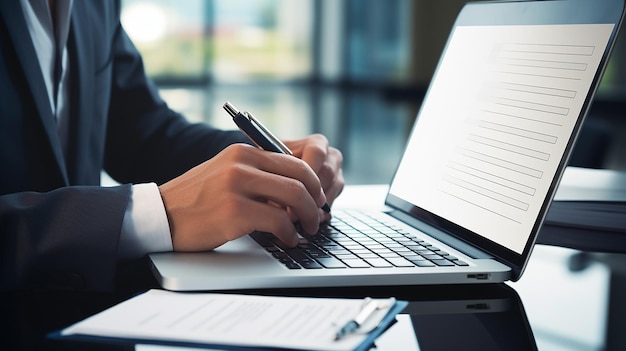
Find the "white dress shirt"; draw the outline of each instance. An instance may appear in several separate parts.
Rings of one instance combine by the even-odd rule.
[[[67,41],[70,24],[71,11],[73,0],[55,0],[56,23],[54,23],[48,0],[20,0],[28,28],[37,56],[48,94],[50,106],[57,123],[57,129],[66,158],[69,136],[69,65],[71,64],[67,50]],[[166,212],[157,185],[153,183],[133,185],[131,198],[124,217],[118,250],[118,259],[128,259],[140,257],[149,252],[171,251],[173,249]],[[60,57],[60,66],[58,61],[56,57]]]

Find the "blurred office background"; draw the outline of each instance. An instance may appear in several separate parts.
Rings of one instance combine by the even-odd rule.
[[[346,181],[350,184],[387,183],[392,176],[410,129],[455,17],[465,1],[390,0],[123,0],[122,23],[143,56],[148,73],[156,82],[169,105],[193,121],[205,121],[223,128],[235,128],[231,120],[221,107],[227,99],[240,109],[252,112],[282,139],[297,138],[313,132],[323,133],[344,153]],[[622,35],[616,48],[571,163],[589,167],[626,169],[626,36]]]
[[[239,108],[251,111],[282,138],[297,138],[313,132],[322,132],[343,152],[345,177],[348,184],[387,183],[392,176],[407,137],[456,15],[466,1],[455,0],[124,0],[122,18],[125,28],[143,55],[148,73],[156,81],[166,101],[192,121],[205,121],[224,128],[236,128],[221,106],[228,100]],[[549,251],[549,255],[537,256],[531,262],[527,275],[567,277],[576,283],[569,288],[584,290],[590,300],[570,302],[568,311],[532,307],[546,305],[545,301],[563,301],[562,295],[547,293],[551,286],[569,286],[558,280],[545,281],[544,289],[518,284],[515,289],[524,292],[529,316],[536,324],[533,331],[542,350],[602,350],[608,306],[593,304],[608,295],[609,273],[606,267],[598,265],[581,273],[568,271],[569,251],[561,254]],[[622,35],[616,47],[571,162],[579,166],[626,170],[626,35]],[[568,323],[553,323],[555,317],[575,311],[577,315]],[[576,339],[563,330],[576,330]],[[598,327],[580,330],[588,324]]]

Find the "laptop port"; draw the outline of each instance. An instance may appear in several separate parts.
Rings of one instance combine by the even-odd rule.
[[[490,274],[488,273],[479,273],[477,274],[468,274],[467,277],[469,279],[483,280],[487,280],[490,278]]]
[[[474,304],[469,304],[465,307],[469,310],[489,310],[491,309],[489,304],[485,303],[478,303]]]

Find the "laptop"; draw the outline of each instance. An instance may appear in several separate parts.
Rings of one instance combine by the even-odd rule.
[[[270,233],[255,233],[227,243],[211,252],[191,253],[154,253],[149,255],[156,278],[164,289],[183,291],[348,286],[492,283],[520,279],[606,65],[624,14],[624,0],[550,0],[507,2],[496,1],[467,3],[457,17],[385,198],[386,211],[333,211],[333,220],[315,236],[303,236],[297,252],[282,246]]]

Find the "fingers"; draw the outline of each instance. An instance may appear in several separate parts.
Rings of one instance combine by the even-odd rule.
[[[210,250],[227,242],[256,230],[272,232],[288,245],[295,245],[298,240],[292,218],[299,221],[305,231],[312,234],[317,231],[321,220],[318,209],[326,200],[317,177],[308,165],[303,161],[291,156],[267,152],[245,145],[232,145],[212,159],[194,168],[159,187],[167,214],[175,250],[182,251]]]
[[[247,176],[250,183],[254,183],[251,190],[260,192],[264,196],[268,196],[267,199],[275,201],[285,206],[299,207],[300,203],[293,201],[295,196],[295,201],[308,201],[307,193],[314,201],[317,207],[323,206],[327,201],[326,197],[323,191],[319,178],[307,163],[297,158],[287,155],[272,153],[243,146],[242,150],[238,150],[243,154],[237,156],[241,162],[253,167],[249,170],[257,169],[268,174],[256,173]],[[284,202],[289,198],[289,202]]]
[[[340,151],[334,148],[330,147],[325,161],[319,169],[318,175],[329,204],[333,203],[335,199],[339,196],[345,184],[342,169],[343,157]]]
[[[313,198],[305,185],[297,179],[271,173],[264,172],[254,168],[250,168],[236,176],[240,178],[238,182],[239,191],[249,198],[258,199],[259,202],[270,202],[274,204],[273,208],[280,207],[285,211],[288,207],[296,219],[307,233],[312,234],[316,233],[319,228],[319,224],[321,221],[318,210],[321,205]],[[321,193],[319,183],[318,183],[316,192]]]
[[[327,159],[329,150],[329,144],[327,138],[320,134],[315,134],[301,140],[302,146],[298,147],[299,151],[296,155],[308,164],[316,174],[320,175],[320,171]]]
[[[319,171],[326,159],[328,151],[329,145],[328,141],[325,136],[318,134],[314,134],[305,138],[293,141],[287,141],[285,142],[292,150],[295,156],[306,162],[317,175]]]
[[[251,211],[246,214],[246,218],[245,222],[251,225],[240,230],[240,232],[249,233],[256,231],[260,231],[272,233],[280,240],[288,246],[293,247],[297,245],[299,240],[295,226],[285,210],[279,207],[268,205],[268,204],[255,201],[250,201],[250,203],[241,207]]]
[[[302,139],[294,141],[287,141],[286,144],[291,148],[295,155],[307,163],[317,175],[327,198],[327,202],[331,204],[341,192],[345,184],[342,170],[343,160],[343,154],[337,149],[329,146],[328,140],[323,135],[315,134]]]
[[[320,184],[318,177],[305,162],[292,156],[268,152],[244,145],[236,145],[228,148],[227,153],[231,159],[231,163],[239,166],[229,168],[229,173],[226,177],[232,192],[239,193],[248,198],[264,203],[270,202],[279,205],[285,212],[288,207],[306,232],[310,234],[317,232],[321,220],[318,209],[327,201]]]
[[[219,203],[217,207],[213,207],[210,213],[185,209],[184,219],[172,234],[172,242],[175,251],[190,251],[211,250],[225,243],[257,230],[272,233],[287,245],[292,247],[298,244],[298,236],[293,223],[282,208],[266,204],[241,196],[232,196],[229,201]]]
[[[298,240],[294,224],[297,220],[307,233],[314,234],[322,221],[331,218],[319,208],[328,201],[325,191],[331,202],[340,194],[344,184],[343,175],[341,170],[342,156],[339,151],[329,146],[325,138],[317,136],[294,142],[299,157],[268,152],[243,144],[229,146],[218,155],[159,187],[167,214],[175,250],[182,251],[209,250],[256,230],[274,233],[281,240],[291,246],[296,245]]]

